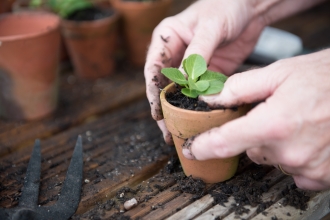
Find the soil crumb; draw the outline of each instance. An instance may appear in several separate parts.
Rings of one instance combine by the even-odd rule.
[[[267,182],[261,180],[267,173],[266,169],[262,168],[264,166],[254,165],[254,163],[252,169],[239,175],[228,181],[222,183],[218,183],[216,188],[210,192],[211,195],[214,199],[214,205],[218,204],[223,206],[227,203],[230,196],[234,197],[235,202],[230,209],[236,213],[234,214],[240,214],[247,213],[250,211],[242,206],[248,205],[255,206],[263,204],[259,211],[260,213],[267,208],[271,204],[262,203],[261,198],[262,194],[268,191],[269,189]]]
[[[308,195],[307,197],[304,191],[299,190],[295,184],[293,184],[289,186],[288,185],[286,189],[282,191],[282,195],[284,196],[284,200],[282,204],[283,206],[287,206],[288,205],[304,211],[307,209],[307,204],[310,199],[310,198]]]
[[[206,184],[203,180],[194,178],[191,176],[187,177],[183,172],[182,167],[178,158],[176,157],[172,157],[165,168],[166,172],[173,175],[174,179],[178,186],[172,188],[172,191],[180,191],[186,193],[194,194],[193,196],[193,200],[199,199],[200,198],[207,193],[206,190]]]

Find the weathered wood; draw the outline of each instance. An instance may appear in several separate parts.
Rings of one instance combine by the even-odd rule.
[[[225,206],[220,205],[216,205],[214,206],[210,209],[206,211],[204,210],[200,210],[200,212],[205,212],[196,218],[196,219],[200,220],[205,219],[211,219],[217,217],[223,218],[231,214],[235,215],[234,214],[229,208],[236,204],[236,201],[235,201],[233,196],[232,196],[227,200],[229,201],[223,205]],[[269,179],[269,180],[268,184],[271,186],[277,183],[282,180],[285,176],[275,169],[274,169],[266,175],[263,179]]]
[[[61,82],[62,86],[60,92],[60,103],[57,111],[54,115],[40,121],[24,122],[10,122],[0,121],[0,150],[0,157],[32,144],[36,138],[45,138],[68,129],[74,126],[96,118],[100,115],[125,105],[135,100],[140,99],[145,97],[145,88],[143,72],[140,70],[134,73],[129,73],[123,71],[115,73],[114,76],[98,80],[94,82],[78,81],[72,85],[68,85],[67,79],[73,75],[63,75]]]
[[[294,182],[292,177],[287,177],[275,185],[271,187],[271,189],[267,192],[262,195],[262,202],[271,202],[275,203],[279,197],[280,199],[281,197],[281,192],[289,185],[293,184]],[[253,207],[249,205],[243,207],[249,210],[249,212],[248,213],[244,213],[238,216],[237,215],[237,214],[233,212],[224,218],[222,219],[229,220],[233,220],[238,218],[249,219],[255,215],[257,214],[257,212],[258,206]]]

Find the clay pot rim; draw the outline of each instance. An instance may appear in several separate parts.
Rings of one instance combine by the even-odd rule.
[[[143,6],[148,8],[159,7],[159,5],[165,4],[167,2],[171,2],[174,0],[162,0],[154,2],[141,2],[131,1],[113,0],[109,0],[112,5],[117,4],[115,5],[120,5],[120,8],[124,8],[127,10],[139,10],[144,7]]]
[[[44,29],[34,33],[24,34],[20,34],[9,36],[0,36],[0,41],[4,42],[8,42],[20,40],[33,38],[45,35],[58,29],[59,29],[60,23],[60,17],[52,13],[41,11],[39,12],[35,11],[31,12],[27,11],[21,11],[23,12],[8,13],[4,13],[0,15],[0,20],[7,17],[20,16],[37,16],[42,17],[47,16],[53,18],[54,24],[48,26],[50,27],[44,28]]]
[[[162,100],[162,104],[174,111],[180,111],[184,113],[194,114],[198,115],[209,114],[207,115],[214,114],[219,114],[219,112],[225,112],[232,111],[233,113],[233,110],[229,109],[218,109],[205,112],[206,111],[196,111],[184,109],[174,106],[167,101],[165,95],[167,89],[174,86],[174,84],[176,83],[172,82],[163,89],[160,94],[160,99]]]
[[[70,27],[74,27],[78,26],[82,28],[89,28],[90,25],[93,24],[93,26],[103,26],[103,25],[108,23],[112,20],[116,21],[115,20],[119,19],[121,13],[114,9],[111,9],[114,13],[111,15],[100,19],[88,21],[78,21],[63,19],[61,19],[61,25],[63,25],[70,28]]]

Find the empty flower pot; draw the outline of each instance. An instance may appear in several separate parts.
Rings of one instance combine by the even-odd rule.
[[[143,66],[145,62],[146,56],[147,48],[151,40],[152,33],[154,29],[166,16],[168,12],[172,2],[172,0],[146,1],[134,1],[124,0],[110,0],[110,2],[116,10],[117,9],[121,14],[122,16],[122,30],[124,37],[124,43],[126,47],[127,51],[127,55],[132,64],[136,66]]]
[[[116,11],[111,11],[111,15],[96,20],[84,21],[79,21],[63,19],[62,22],[62,32],[64,39],[67,48],[76,73],[80,78],[89,79],[95,79],[113,74],[115,69],[116,64],[115,57],[116,41],[118,33],[117,31],[119,15]]]
[[[237,169],[239,160],[239,156],[237,156],[225,159],[213,159],[204,161],[190,160],[185,158],[182,153],[182,146],[186,139],[206,131],[214,127],[218,127],[227,122],[243,115],[249,110],[248,106],[242,106],[235,110],[228,109],[222,110],[214,110],[207,112],[188,110],[176,107],[171,104],[167,101],[165,96],[166,92],[174,92],[176,88],[173,82],[163,89],[160,95],[162,109],[166,126],[172,135],[177,152],[185,174],[194,178],[199,178],[208,183],[212,183],[221,182],[230,179],[235,173]]]
[[[49,13],[29,12],[21,12],[23,13],[5,14],[0,15],[0,116],[10,119],[29,120],[42,118],[50,114],[56,109],[58,98],[58,71],[60,43],[60,29],[59,31],[60,20],[58,16]]]

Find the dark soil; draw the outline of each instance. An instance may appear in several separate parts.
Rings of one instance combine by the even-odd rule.
[[[267,174],[267,170],[262,166],[257,165],[253,164],[254,167],[248,171],[236,176],[235,178],[225,182],[218,184],[217,188],[209,192],[214,199],[214,204],[219,204],[224,206],[230,196],[234,197],[236,203],[232,205],[231,210],[236,214],[240,215],[244,213],[248,213],[250,211],[243,206],[247,205],[251,205],[253,207],[258,206],[257,213],[264,213],[264,216],[268,214],[264,211],[275,202],[274,201],[264,202],[261,201],[262,194],[268,191],[270,187],[267,182],[268,180],[262,178]],[[289,205],[301,210],[306,210],[308,201],[310,200],[310,197],[306,196],[305,192],[298,190],[295,184],[293,184],[284,189],[281,194],[284,198],[283,206]],[[290,216],[290,212],[286,215]]]
[[[301,210],[306,210],[307,207],[307,203],[310,199],[310,197],[305,195],[305,192],[298,190],[296,185],[294,184],[293,184],[289,186],[288,185],[286,189],[282,191],[282,195],[284,196],[284,201],[282,205],[285,206],[289,205]]]
[[[68,15],[67,20],[80,21],[91,21],[100,19],[108,17],[114,14],[114,12],[110,10],[105,10],[95,7],[90,7],[92,8],[87,8],[75,11],[72,13]]]
[[[199,111],[212,111],[204,101],[200,101],[196,98],[190,98],[184,95],[179,91],[174,92],[176,93],[170,93],[172,92],[166,93],[166,98],[169,103],[175,106],[183,109]]]
[[[214,108],[210,108],[207,104],[206,102],[198,100],[198,98],[191,98],[186,96],[181,93],[180,88],[181,87],[177,87],[177,90],[174,92],[167,92],[166,95],[166,100],[171,104],[177,107],[188,110],[201,111],[209,111],[217,109],[219,110],[223,109],[227,109],[223,106],[221,106],[219,105]],[[237,107],[232,107],[231,110],[237,110]]]
[[[194,194],[193,199],[197,199],[200,198],[207,193],[206,190],[206,183],[200,179],[196,179],[192,178],[192,176],[187,177],[183,172],[179,159],[176,157],[172,157],[165,168],[165,169],[168,173],[173,174],[175,180],[178,185],[178,186],[171,189],[174,191],[179,191],[187,193]]]
[[[234,197],[236,204],[230,208],[237,214],[249,213],[249,210],[243,207],[246,205],[256,206],[262,204],[262,208],[258,211],[260,212],[267,208],[270,205],[262,203],[261,199],[262,194],[268,191],[269,187],[266,181],[261,181],[263,177],[267,174],[267,170],[263,166],[253,165],[252,169],[242,174],[237,176],[232,180],[221,183],[219,183],[216,189],[211,191],[210,193],[214,199],[214,204],[219,204],[223,206],[227,203],[230,196]]]

